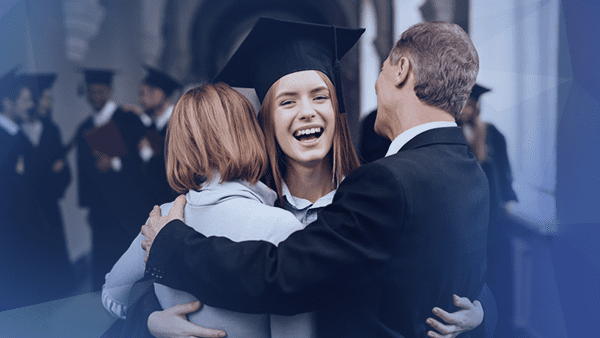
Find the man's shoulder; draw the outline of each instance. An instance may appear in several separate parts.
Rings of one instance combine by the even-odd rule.
[[[145,127],[139,116],[132,112],[123,110],[121,106],[119,106],[114,113],[112,119],[118,126],[129,127],[134,126],[139,129],[145,129]]]

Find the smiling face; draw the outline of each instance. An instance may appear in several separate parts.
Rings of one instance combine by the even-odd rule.
[[[93,84],[88,84],[87,89],[87,97],[88,101],[94,110],[100,111],[108,101],[111,95],[111,89],[108,85],[92,83]]]
[[[281,149],[287,157],[288,163],[314,164],[324,160],[332,147],[335,129],[335,114],[332,103],[331,95],[326,84],[316,71],[302,71],[283,76],[275,85],[273,108],[273,121],[275,137]]]

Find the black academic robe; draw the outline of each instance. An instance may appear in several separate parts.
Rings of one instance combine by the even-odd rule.
[[[147,276],[156,278],[157,282],[192,293],[205,304],[241,312],[285,314],[289,315],[318,309],[319,336],[354,337],[425,337],[427,329],[425,321],[435,306],[454,312],[451,294],[457,294],[474,300],[483,288],[486,269],[486,240],[489,212],[489,196],[488,185],[484,172],[468,148],[459,127],[429,130],[413,138],[396,154],[363,166],[353,171],[340,185],[331,204],[321,211],[317,220],[276,246],[263,241],[234,242],[222,237],[205,237],[179,221],[169,222],[155,238],[146,267]]]
[[[89,208],[88,220],[92,231],[92,257],[94,289],[99,289],[103,284],[105,275],[128,247],[148,217],[149,211],[144,201],[142,186],[142,162],[138,150],[138,144],[145,132],[145,128],[137,116],[117,108],[111,119],[115,124],[126,149],[126,155],[120,157],[122,166],[120,171],[110,170],[106,172],[100,172],[96,166],[96,160],[89,142],[84,135],[89,131],[94,129],[92,117],[83,122],[78,129],[77,134],[78,193],[80,206]]]
[[[147,200],[148,210],[151,210],[154,205],[161,205],[165,203],[173,201],[178,195],[169,185],[166,174],[165,155],[164,151],[167,126],[160,131],[156,131],[155,126],[152,125],[147,128],[146,135],[152,145],[154,154],[150,160],[142,165],[144,176],[144,186],[146,190],[145,196]]]
[[[55,295],[51,285],[55,275],[54,271],[55,265],[54,256],[49,254],[53,251],[52,243],[48,242],[49,230],[49,225],[32,197],[31,175],[35,174],[34,167],[35,159],[32,155],[32,145],[20,130],[15,136],[10,134],[0,127],[0,209],[0,225],[2,232],[0,239],[0,302],[0,311],[23,306],[53,300]]]
[[[65,157],[65,147],[63,146],[59,128],[51,119],[42,119],[43,128],[38,146],[33,146],[31,156],[34,160],[28,180],[31,187],[33,201],[40,210],[48,226],[48,235],[46,240],[51,243],[52,251],[48,252],[48,256],[54,259],[53,267],[55,279],[52,283],[58,294],[64,294],[74,287],[73,274],[72,268],[68,254],[64,232],[64,224],[59,202],[63,197],[71,179],[71,172],[70,167]],[[64,166],[61,170],[56,172],[52,169],[54,164],[59,160],[63,160]]]
[[[505,204],[510,201],[517,201],[517,197],[512,187],[512,172],[508,157],[506,142],[505,138],[495,126],[486,122],[486,159],[480,163],[488,179],[490,190],[490,234],[493,235],[498,229],[493,228],[492,223],[499,221],[501,222],[506,213],[505,208]]]
[[[490,191],[490,218],[488,234],[488,276],[487,283],[496,297],[498,306],[498,327],[505,330],[511,320],[510,316],[511,310],[513,268],[511,260],[512,250],[511,238],[519,231],[514,222],[509,218],[505,206],[508,201],[517,201],[517,197],[512,187],[512,172],[508,156],[505,138],[497,128],[490,123],[486,123],[486,159],[481,161],[481,165],[488,179]]]
[[[362,164],[369,163],[384,157],[386,154],[391,142],[390,140],[377,134],[374,129],[374,127],[377,115],[377,110],[374,110],[365,117],[361,124],[361,131],[359,147],[359,151],[361,162]]]

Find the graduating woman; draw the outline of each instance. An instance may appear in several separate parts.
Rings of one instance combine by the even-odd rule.
[[[261,18],[215,81],[223,81],[235,87],[250,87],[255,89],[262,104],[260,118],[266,140],[270,169],[265,180],[278,194],[278,205],[293,213],[304,226],[316,219],[318,211],[330,203],[341,180],[360,164],[352,146],[342,101],[339,80],[339,70],[335,62],[355,44],[363,30],[337,28],[337,36],[333,36],[331,26],[325,26]],[[185,335],[212,336],[217,332],[209,332],[183,321],[185,312],[198,307],[179,307],[155,313],[148,320],[152,335],[157,336],[180,336]],[[305,313],[293,316],[271,316],[271,336],[282,337],[309,337],[318,335],[314,313]],[[478,325],[480,318],[462,327],[452,327],[449,334],[457,334]],[[145,323],[145,317],[134,312],[133,316]],[[473,304],[464,302],[466,308],[475,311]],[[145,303],[138,310],[147,311],[150,307]]]

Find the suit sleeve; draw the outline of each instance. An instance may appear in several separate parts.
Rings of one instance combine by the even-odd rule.
[[[159,283],[189,292],[208,305],[241,312],[256,313],[268,313],[288,315],[319,309],[341,292],[343,287],[352,288],[365,286],[377,279],[388,268],[393,244],[402,222],[404,211],[402,190],[393,173],[382,165],[376,163],[363,166],[347,177],[339,187],[332,204],[322,210],[317,220],[302,230],[295,232],[277,246],[264,241],[235,242],[221,237],[207,238],[177,220],[167,224],[154,240],[146,267],[146,273],[156,278]]]

